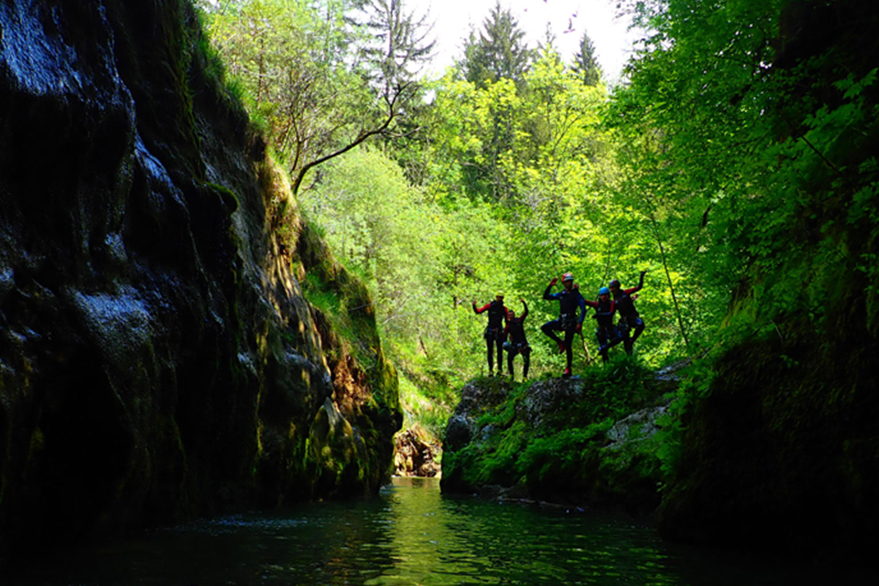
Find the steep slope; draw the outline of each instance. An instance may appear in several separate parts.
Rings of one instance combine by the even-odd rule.
[[[189,2],[105,0],[34,2],[24,0],[0,3],[0,549],[127,530],[246,505],[274,505],[288,500],[374,492],[391,471],[393,434],[401,424],[395,372],[383,355],[365,288],[346,274],[299,215],[284,176],[276,169],[238,102],[228,95]],[[330,302],[319,309],[305,299],[308,294]]]
[[[811,1],[781,3],[777,37],[773,41],[776,53],[767,77],[787,80],[785,92],[776,97],[774,141],[788,148],[777,169],[785,169],[785,156],[794,171],[775,183],[786,195],[784,212],[761,213],[761,201],[747,202],[756,221],[748,234],[757,250],[734,293],[723,340],[681,404],[680,458],[663,496],[659,524],[666,537],[789,551],[810,556],[818,553],[873,559],[872,543],[879,536],[879,85],[876,84],[878,40],[876,4],[865,0]],[[751,236],[767,224],[779,223],[761,236]]]

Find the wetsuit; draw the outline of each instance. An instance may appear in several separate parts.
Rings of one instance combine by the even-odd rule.
[[[517,354],[521,354],[523,358],[523,380],[527,378],[530,364],[530,357],[531,349],[527,342],[524,329],[524,322],[528,314],[528,307],[523,300],[524,310],[521,316],[512,318],[507,320],[506,332],[508,336],[507,348],[507,361],[510,377],[514,379],[513,366],[513,359]]]
[[[638,312],[635,307],[633,293],[640,291],[643,287],[645,273],[641,272],[639,286],[623,290],[618,290],[614,296],[617,311],[620,316],[618,323],[620,334],[623,340],[625,349],[628,354],[632,354],[634,342],[638,338],[645,328],[644,322],[640,317]]]
[[[560,317],[541,326],[542,332],[558,343],[565,350],[567,369],[569,374],[572,364],[572,341],[577,329],[576,325],[581,325],[585,317],[585,301],[578,289],[573,287],[569,290],[564,289],[557,293],[551,293],[552,283],[546,289],[543,296],[544,300],[560,300]],[[554,333],[558,331],[563,331],[565,335],[564,342]],[[580,310],[580,315],[578,320],[576,313],[578,306]]]
[[[608,295],[608,300],[585,301],[586,305],[595,308],[596,312],[592,317],[596,320],[596,338],[599,344],[599,353],[604,361],[608,361],[608,352],[609,348],[614,346],[622,341],[619,331],[613,322],[613,315],[618,309],[614,300]]]
[[[488,324],[484,332],[484,336],[487,346],[487,357],[489,369],[489,374],[493,374],[494,358],[494,350],[493,346],[496,347],[498,370],[502,374],[503,358],[503,343],[506,337],[504,323],[506,319],[507,310],[501,301],[495,300],[478,309],[474,301],[473,306],[474,311],[478,314],[488,311]]]

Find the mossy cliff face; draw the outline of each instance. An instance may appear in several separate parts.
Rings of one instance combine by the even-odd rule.
[[[254,504],[273,505],[290,500],[374,492],[391,470],[393,434],[401,425],[395,374],[382,352],[365,289],[345,273],[299,215],[283,175],[275,168],[241,108],[224,90],[190,5],[181,1],[27,1],[0,3],[0,548],[64,540],[77,535],[118,532]],[[302,283],[333,298],[333,307],[320,309],[307,301]]]
[[[875,557],[872,546],[879,534],[879,367],[879,224],[876,213],[879,196],[875,154],[879,151],[879,125],[875,116],[879,95],[875,81],[858,90],[840,91],[846,78],[861,80],[875,75],[879,19],[874,3],[863,0],[840,0],[836,2],[792,2],[782,15],[775,70],[801,73],[808,81],[792,89],[784,132],[805,135],[809,119],[833,111],[844,124],[845,132],[834,130],[831,141],[822,143],[822,158],[792,179],[802,196],[783,235],[786,253],[752,263],[734,297],[720,350],[684,402],[680,460],[667,487],[659,513],[661,531],[671,538],[727,543],[810,555],[817,552]]]
[[[874,362],[879,349],[875,341],[861,338],[857,344],[816,336],[809,323],[782,323],[778,333],[748,341],[725,352],[714,366],[714,375],[703,397],[691,399],[682,416],[681,459],[668,486],[659,511],[660,528],[664,536],[677,540],[710,542],[800,554],[841,553],[873,557],[872,547],[879,530],[879,375]]]
[[[580,378],[552,379],[517,385],[498,379],[480,379],[467,384],[462,390],[461,400],[445,431],[441,487],[445,493],[476,493],[493,497],[542,500],[579,505],[621,506],[637,514],[652,512],[659,503],[658,486],[662,475],[657,433],[665,412],[666,394],[672,391],[676,383],[656,376],[627,359],[606,368],[592,368]]]

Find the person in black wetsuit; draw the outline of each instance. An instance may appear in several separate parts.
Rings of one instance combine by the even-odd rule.
[[[596,309],[596,313],[592,317],[597,320],[596,331],[596,338],[599,344],[599,353],[605,362],[609,360],[608,353],[609,348],[614,346],[622,341],[618,330],[613,321],[613,314],[617,310],[615,302],[611,296],[610,291],[606,286],[599,289],[599,297],[597,301],[586,300],[585,304]]]
[[[615,278],[608,284],[615,303],[616,309],[620,316],[618,326],[627,354],[632,354],[634,343],[646,327],[634,305],[634,301],[638,296],[633,294],[643,289],[645,271],[641,271],[639,285],[628,289],[621,289],[621,283]]]
[[[502,374],[503,366],[503,344],[505,340],[505,323],[507,312],[503,302],[504,296],[498,292],[494,301],[489,302],[481,308],[477,308],[476,301],[472,300],[472,305],[475,313],[478,314],[488,311],[488,324],[484,332],[484,336],[487,346],[487,357],[489,369],[489,376],[493,375],[494,359],[494,349],[496,346],[497,356],[498,374]]]
[[[531,350],[526,338],[524,328],[524,322],[528,314],[528,307],[524,299],[520,298],[524,308],[523,313],[517,318],[512,310],[508,310],[506,332],[509,340],[503,344],[507,352],[507,361],[510,378],[514,380],[513,360],[517,354],[521,354],[523,358],[523,380],[527,379],[530,363],[530,356]]]
[[[563,290],[557,293],[551,293],[551,289],[558,282],[558,278],[553,278],[544,293],[543,298],[547,300],[560,300],[560,318],[541,325],[541,330],[558,344],[559,350],[566,352],[566,368],[563,376],[567,377],[571,376],[572,356],[572,344],[575,333],[580,332],[585,315],[585,301],[579,291],[574,285],[574,276],[570,273],[565,273],[562,278]],[[563,330],[565,337],[563,341],[554,332]],[[576,313],[579,306],[580,315],[578,320]]]

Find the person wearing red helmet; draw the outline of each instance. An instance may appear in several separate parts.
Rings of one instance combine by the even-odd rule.
[[[496,347],[497,355],[498,374],[502,374],[503,366],[503,344],[506,338],[505,329],[505,322],[508,311],[503,302],[504,297],[502,293],[498,293],[493,301],[486,304],[482,308],[477,308],[476,301],[472,300],[472,306],[475,313],[478,314],[488,311],[488,324],[484,331],[484,336],[487,346],[487,358],[489,369],[489,376],[493,375],[494,359],[494,351]]]
[[[621,289],[621,283],[616,279],[611,280],[609,287],[616,305],[616,309],[620,316],[618,326],[627,354],[632,354],[634,343],[645,329],[645,325],[634,305],[634,301],[638,296],[633,294],[641,290],[644,284],[644,277],[647,271],[641,271],[639,285],[628,289]]]
[[[557,293],[551,293],[552,288],[558,283],[558,278],[553,278],[546,289],[543,296],[544,300],[558,300],[560,304],[560,317],[544,324],[541,328],[542,332],[552,339],[558,344],[559,350],[566,352],[566,367],[563,376],[570,377],[572,364],[572,344],[575,333],[580,332],[585,315],[585,301],[578,289],[574,284],[574,276],[570,273],[565,273],[562,277],[563,290]],[[565,336],[564,340],[560,339],[554,332],[563,331]],[[577,308],[581,309],[579,319],[577,317]]]
[[[508,310],[506,332],[509,340],[503,344],[507,352],[507,361],[510,378],[514,379],[513,361],[516,355],[521,354],[523,359],[523,380],[527,379],[530,363],[530,357],[531,349],[527,341],[524,329],[524,322],[528,314],[528,307],[524,299],[520,298],[524,308],[523,313],[517,318],[512,310]]]

